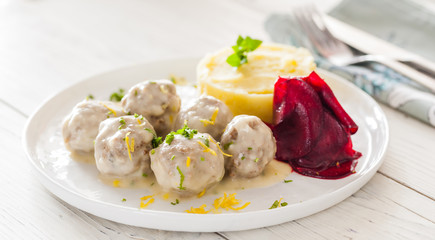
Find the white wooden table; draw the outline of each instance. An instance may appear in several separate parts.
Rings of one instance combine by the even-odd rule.
[[[390,126],[391,139],[384,163],[372,180],[359,191],[335,206],[311,216],[276,226],[239,232],[199,233],[170,232],[127,226],[96,217],[81,211],[67,204],[50,193],[38,182],[26,157],[21,143],[23,127],[27,119],[46,98],[85,77],[111,69],[130,64],[179,57],[201,56],[208,52],[232,44],[238,35],[247,35],[268,41],[268,37],[262,25],[269,13],[288,11],[293,3],[286,1],[259,1],[237,0],[214,1],[76,0],[0,0],[0,187],[0,239],[232,239],[435,239],[435,129],[384,106]]]

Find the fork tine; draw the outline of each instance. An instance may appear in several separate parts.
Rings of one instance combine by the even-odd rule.
[[[327,27],[322,15],[318,9],[313,5],[312,4],[311,11],[312,17],[318,28],[322,30],[325,35],[329,40],[328,42],[333,45],[334,45],[334,47],[341,50],[342,51],[349,50],[348,46],[347,46],[342,42],[339,40],[334,36],[332,34]]]
[[[352,54],[349,48],[343,43],[334,37],[327,28],[324,22],[321,14],[313,4],[309,4],[294,10],[294,14],[297,20],[301,26],[306,32],[305,32],[308,37],[316,48],[317,52],[319,52],[322,56],[327,57],[334,54],[340,53],[348,55]]]

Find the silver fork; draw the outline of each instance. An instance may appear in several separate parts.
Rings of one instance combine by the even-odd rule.
[[[333,64],[339,66],[345,66],[358,63],[367,62],[377,62],[389,67],[430,89],[431,91],[435,93],[435,79],[428,76],[406,65],[381,55],[357,55],[344,43],[333,36],[327,28],[322,15],[313,4],[299,7],[293,11],[293,14],[313,46],[314,50],[318,52],[323,57],[329,60]]]

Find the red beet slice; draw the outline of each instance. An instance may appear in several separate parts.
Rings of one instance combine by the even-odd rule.
[[[289,163],[296,172],[313,177],[334,179],[343,177],[352,173],[356,164],[356,161],[362,154],[353,150],[350,135],[356,132],[358,127],[341,106],[328,85],[314,72],[307,77],[279,78],[275,85],[274,98],[274,125],[272,129],[277,142],[277,159]]]
[[[338,101],[329,86],[313,71],[309,76],[303,79],[319,94],[319,96],[322,100],[323,104],[324,104],[334,113],[336,117],[343,125],[345,127],[350,130],[351,134],[357,133],[358,127],[348,114],[347,114]]]
[[[277,145],[278,149],[286,149],[286,151],[278,151],[276,156],[280,159],[292,159],[301,157],[307,154],[312,150],[313,146],[317,141],[322,131],[324,117],[322,103],[318,95],[311,86],[301,79],[295,78],[289,80],[280,78],[275,85],[274,102],[274,115],[274,131],[279,133],[279,139],[286,139],[286,141],[277,141]],[[290,129],[288,126],[292,126]]]

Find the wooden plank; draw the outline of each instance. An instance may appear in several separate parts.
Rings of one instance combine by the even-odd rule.
[[[224,239],[215,233],[189,233],[169,232],[136,227],[119,224],[84,213],[60,200],[48,192],[37,180],[32,168],[23,151],[21,141],[21,133],[26,120],[24,116],[0,102],[0,154],[2,158],[0,165],[2,177],[0,183],[2,194],[0,198],[0,239],[118,239],[178,239],[182,238],[207,240],[212,239]]]
[[[380,169],[381,173],[435,200],[435,188],[433,184],[435,180],[435,128],[431,127],[403,114],[383,105],[382,108],[387,115],[390,127],[390,143],[385,158],[384,162]]]
[[[359,191],[341,203],[324,211],[302,219],[266,228],[247,231],[235,232],[228,232],[222,233],[227,237],[231,239],[253,239],[257,237],[260,239],[432,239],[435,234],[435,206],[434,201],[417,193],[386,177],[381,174],[376,174],[374,178],[365,186]]]

